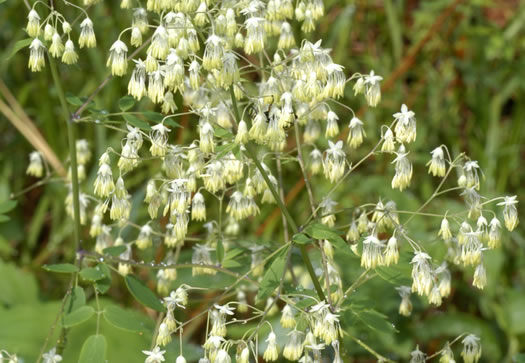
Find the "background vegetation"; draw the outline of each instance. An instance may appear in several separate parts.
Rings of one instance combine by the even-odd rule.
[[[383,0],[326,0],[327,14],[310,40],[324,39],[322,44],[333,49],[334,62],[344,65],[347,73],[375,71],[384,77],[382,102],[377,109],[367,109],[361,99],[354,98],[348,88],[344,102],[359,112],[366,125],[370,144],[377,142],[379,125],[389,121],[402,103],[408,104],[418,118],[418,137],[413,150],[430,150],[441,144],[452,145],[455,153],[463,151],[479,161],[485,176],[482,193],[490,196],[518,194],[520,215],[524,215],[525,185],[525,126],[525,57],[525,3],[515,0]],[[0,1],[0,100],[10,108],[9,93],[14,96],[28,118],[15,109],[15,121],[26,133],[26,138],[13,125],[4,106],[0,112],[0,215],[0,244],[0,348],[15,352],[31,361],[35,359],[54,319],[67,286],[67,277],[42,270],[42,265],[72,260],[75,251],[71,242],[72,225],[64,210],[65,190],[61,182],[53,182],[22,192],[37,181],[25,175],[29,152],[34,150],[35,132],[28,124],[30,120],[60,160],[67,160],[67,138],[49,68],[40,74],[33,74],[27,70],[28,49],[16,50],[25,37],[26,10],[23,1]],[[369,281],[353,297],[352,303],[359,304],[365,297],[372,297],[376,309],[387,315],[394,326],[355,323],[353,332],[382,354],[404,361],[417,343],[427,354],[439,350],[445,342],[464,332],[473,332],[481,337],[485,362],[510,361],[525,349],[525,223],[521,223],[513,234],[505,233],[503,247],[487,254],[488,285],[483,292],[471,287],[472,272],[463,274],[453,269],[453,293],[438,309],[415,297],[413,315],[409,319],[397,315],[399,299],[392,285],[379,277]],[[90,10],[98,39],[98,48],[81,52],[80,62],[72,67],[61,67],[60,72],[67,92],[79,97],[88,96],[108,74],[105,64],[106,52],[119,31],[130,21],[117,15],[117,1],[106,1]],[[350,205],[378,199],[380,195],[396,198],[399,209],[414,209],[433,192],[435,180],[416,177],[407,193],[392,191],[384,176],[390,160],[379,157],[366,165],[334,199]],[[151,333],[137,334],[156,324],[128,293],[121,279],[115,277],[108,297],[100,302],[134,309],[138,326],[130,326],[127,332],[104,320],[101,327],[108,340],[110,362],[137,361],[137,350],[150,347]],[[80,125],[80,136],[89,140],[96,158],[110,145],[119,146],[119,136],[99,125]],[[96,108],[115,112],[126,87],[126,79],[112,79],[95,99]],[[74,361],[85,338],[94,332],[95,318],[72,328],[65,350],[65,361]],[[281,222],[271,207],[265,207],[253,225],[264,225],[258,231],[262,241],[278,231]],[[285,185],[294,213],[308,210],[305,192],[294,194],[298,176],[286,174]],[[415,234],[432,245],[437,245],[438,221],[418,218],[411,227],[436,232]],[[126,186],[132,192],[143,191],[145,176],[152,171],[142,168]],[[345,345],[358,362],[372,361],[367,352],[350,340]],[[186,344],[201,344],[198,320],[185,331]],[[430,154],[412,152],[412,159],[419,162],[415,175],[425,175],[423,167]],[[358,276],[361,271],[356,257],[344,272],[350,276]],[[192,133],[181,128],[175,138],[191,141]],[[199,349],[185,349],[188,362],[198,356]],[[452,196],[439,202],[453,207],[461,199]],[[194,284],[209,284],[181,273],[180,281],[187,279]],[[92,161],[86,185],[95,178],[96,168]],[[18,205],[12,210],[8,201],[13,194]],[[198,310],[202,302],[194,300],[190,309]],[[147,100],[140,103],[143,109],[154,107]],[[329,186],[318,182],[319,194]],[[192,120],[176,119],[183,127]],[[406,272],[385,279],[402,279]],[[69,97],[73,111],[78,99]],[[214,283],[228,283],[217,276]],[[169,349],[178,352],[176,341]],[[337,111],[344,122],[344,109]]]

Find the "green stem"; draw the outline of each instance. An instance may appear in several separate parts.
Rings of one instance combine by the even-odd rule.
[[[288,222],[294,234],[298,234],[299,230],[297,225],[293,219],[276,189],[275,189],[266,172],[262,166],[256,155],[248,145],[246,145],[246,153],[254,163],[257,168],[260,172],[264,179],[278,206]],[[299,247],[303,261],[311,278],[318,296],[322,301],[326,299],[321,286],[313,268],[312,264],[306,249],[306,246],[300,245]],[[233,89],[233,87],[230,87],[230,94],[235,117],[238,124],[241,121],[239,112]]]
[[[55,62],[53,58],[49,55],[49,62],[53,80],[56,87],[62,110],[64,119],[66,120],[68,136],[71,177],[73,200],[74,237],[76,250],[80,249],[80,232],[81,228],[80,219],[79,190],[78,171],[76,147],[76,131],[74,122],[70,116],[64,92],[60,80]]]

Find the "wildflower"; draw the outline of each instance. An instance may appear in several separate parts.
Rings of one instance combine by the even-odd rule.
[[[441,357],[439,361],[439,363],[454,363],[457,361],[455,361],[453,352],[450,347],[449,342],[447,342],[442,350]]]
[[[192,256],[192,263],[205,266],[206,265],[212,265],[212,262],[210,254],[210,248],[204,245],[200,245],[198,244],[193,247],[194,252]],[[216,270],[214,269],[203,267],[192,267],[192,275],[194,276],[202,274],[208,274],[212,275],[216,274]]]
[[[165,96],[164,87],[164,81],[163,83],[164,72],[159,69],[154,71],[149,74],[148,89],[148,96],[153,103],[160,103],[164,101],[164,94]],[[147,65],[146,68],[147,71]]]
[[[152,56],[158,59],[162,60],[166,60],[169,53],[168,33],[165,27],[160,24],[156,29],[153,35],[151,44],[148,49]]]
[[[207,220],[206,219],[206,208],[204,199],[203,195],[199,192],[194,195],[192,202],[192,220],[201,221]]]
[[[433,304],[437,306],[440,306],[442,302],[442,299],[439,288],[438,286],[434,286],[431,290],[429,295],[428,298],[430,304]]]
[[[325,177],[331,181],[332,183],[337,181],[343,176],[345,168],[345,164],[346,160],[344,151],[342,150],[343,146],[342,140],[334,144],[330,139],[328,142],[329,147],[326,151],[325,159],[323,164]]]
[[[78,61],[78,55],[75,50],[74,44],[72,40],[68,39],[65,44],[64,53],[63,51],[62,58],[62,62],[69,65],[74,64]]]
[[[495,218],[494,216],[489,225],[488,242],[489,249],[490,248],[498,248],[501,244],[501,235],[500,231],[501,225],[499,221],[496,217]]]
[[[171,334],[169,330],[167,325],[165,323],[161,323],[160,327],[159,328],[156,340],[156,344],[162,346],[164,346],[168,344],[171,340]]]
[[[384,252],[384,263],[386,266],[390,266],[392,264],[397,264],[399,259],[399,248],[397,240],[395,236],[393,236],[388,240],[386,248]]]
[[[226,350],[222,349],[221,349],[217,352],[214,363],[231,363],[231,359],[229,355]]]
[[[41,41],[36,37],[31,43],[29,47],[30,49],[30,55],[29,59],[28,66],[31,71],[36,72],[41,71],[45,64],[44,53],[45,47]]]
[[[92,48],[96,47],[96,38],[93,27],[93,23],[90,19],[86,17],[80,24],[81,32],[78,41],[80,48]]]
[[[42,355],[43,361],[43,363],[57,363],[62,361],[62,356],[56,353],[56,349],[54,346],[49,352],[45,353]]]
[[[326,257],[331,260],[334,258],[334,251],[333,247],[329,241],[328,240],[324,240],[322,243],[322,245],[323,251]]]
[[[263,112],[258,112],[254,119],[251,127],[249,131],[249,137],[257,143],[261,144],[265,143],[266,139],[267,130],[268,124],[268,120]]]
[[[117,39],[113,44],[110,49],[110,54],[106,63],[107,67],[111,67],[111,71],[112,75],[118,76],[122,76],[126,74],[127,70],[127,55],[128,49],[125,43]]]
[[[142,36],[142,34],[139,28],[135,26],[134,25],[131,32],[130,43],[132,46],[139,47],[141,46],[143,41]]]
[[[505,196],[503,202],[498,203],[497,205],[504,206],[503,212],[505,225],[507,230],[511,231],[515,229],[519,222],[517,212],[516,204],[518,203],[517,196]]]
[[[123,276],[124,276],[128,275],[131,271],[131,265],[130,265],[126,263],[119,262],[118,267],[118,272]],[[125,251],[119,255],[119,259],[127,261],[128,260],[130,260],[131,256],[131,248],[129,244],[128,244]],[[122,238],[118,238],[115,243],[115,246],[122,245],[124,244]]]
[[[363,242],[363,249],[361,259],[361,266],[367,269],[374,268],[379,265],[383,265],[384,261],[383,257],[382,250],[384,246],[382,242],[374,235],[370,235],[365,238]]]
[[[468,334],[462,341],[464,347],[461,353],[465,363],[474,363],[478,362],[478,361],[481,356],[482,351],[480,342],[480,338],[472,334]]]
[[[142,226],[141,228],[138,236],[136,242],[137,247],[142,250],[147,248],[151,246],[152,244],[152,240],[151,236],[152,230],[150,226],[146,224],[146,225]]]
[[[310,153],[310,170],[313,175],[317,175],[320,172],[323,165],[322,160],[322,155],[320,151],[316,148]]]
[[[440,236],[444,239],[442,240],[448,241],[452,238],[452,234],[450,228],[449,223],[446,217],[444,217],[441,222],[441,226],[439,232],[438,231],[438,236]]]
[[[356,224],[355,220],[352,220],[352,222],[346,235],[346,239],[354,243],[357,242],[360,237],[360,234]]]
[[[355,148],[354,149],[358,147],[362,144],[364,136],[366,135],[363,128],[363,122],[357,118],[353,117],[350,122],[349,127],[349,132],[347,141],[350,146],[350,147]]]
[[[107,197],[112,193],[115,188],[115,185],[113,181],[111,168],[108,163],[102,162],[99,168],[97,173],[97,177],[94,183],[94,194],[102,198]],[[101,157],[101,160],[105,159],[105,157],[109,158],[106,151]]]
[[[411,261],[411,264],[413,264],[412,275],[413,282],[412,287],[412,291],[416,292],[420,295],[429,295],[432,285],[433,281],[433,277],[432,270],[430,264],[431,257],[427,253],[419,251],[416,251],[414,256]]]
[[[64,45],[63,45],[61,36],[57,33],[55,33],[52,38],[52,42],[49,48],[49,54],[56,58],[61,56],[64,50]]]
[[[292,48],[296,44],[295,40],[291,26],[288,22],[283,22],[281,25],[280,34],[277,47],[284,50]]]
[[[446,169],[443,150],[441,146],[432,151],[431,153],[432,157],[431,160],[426,164],[429,165],[429,173],[435,176],[443,177],[446,173]]]
[[[401,302],[399,308],[399,314],[405,316],[410,316],[412,311],[412,304],[410,299],[411,289],[410,287],[406,286],[401,286],[396,288],[401,298]]]
[[[147,356],[145,363],[157,363],[164,362],[165,360],[164,355],[166,351],[165,350],[161,350],[157,345],[152,351],[143,350],[142,352]]]
[[[200,150],[204,153],[213,153],[215,148],[215,145],[213,139],[214,132],[213,128],[209,122],[205,122],[204,124],[200,126]]]
[[[447,297],[450,295],[451,287],[451,278],[450,271],[448,270],[446,262],[444,262],[436,269],[435,273],[439,276],[439,282],[438,286],[441,297]]]
[[[339,127],[337,122],[339,118],[335,112],[329,110],[327,118],[327,123],[325,135],[328,138],[337,136],[339,133]]]
[[[30,37],[35,38],[39,35],[40,31],[40,17],[37,12],[33,9],[31,9],[27,17],[28,21],[26,28],[27,33]]]
[[[265,341],[269,343],[263,355],[263,359],[266,361],[276,361],[278,358],[279,350],[278,352],[278,347],[276,341],[276,336],[274,332],[272,330]]]
[[[303,343],[301,337],[303,333],[294,329],[289,333],[290,337],[289,341],[288,341],[283,350],[283,357],[289,360],[294,361],[298,360],[301,356],[303,352]]]
[[[375,75],[374,71],[372,70],[369,75],[364,75],[364,83],[363,85],[365,89],[364,93],[367,103],[372,107],[376,107],[379,102],[380,102],[381,98],[381,91],[379,82],[383,79],[381,76]]]
[[[412,351],[411,354],[411,358],[409,363],[425,363],[426,360],[425,356],[427,356],[422,352],[419,350],[419,346],[416,346],[416,350]]]
[[[238,144],[245,144],[248,142],[249,136],[246,122],[243,120],[241,120],[238,125],[237,132],[235,139],[235,143]]]
[[[203,59],[202,66],[207,70],[219,69],[222,63],[223,48],[224,48],[222,39],[213,33],[212,35],[210,35],[206,41],[206,46]]]
[[[325,197],[320,204],[320,206],[322,214],[321,223],[326,225],[329,227],[333,227],[335,223],[336,218],[334,212],[334,208],[337,204],[338,203],[334,201],[329,198]]]
[[[464,265],[474,265],[479,263],[481,259],[482,245],[479,239],[480,232],[475,231],[465,232],[465,242],[461,246],[461,260]]]
[[[282,327],[286,329],[286,328],[290,328],[294,327],[296,323],[291,306],[287,304],[288,305],[285,305],[282,311],[282,315],[280,321]]]
[[[477,161],[469,161],[467,162],[466,162],[463,169],[464,169],[465,176],[466,180],[466,187],[469,188],[479,189],[479,177],[478,172],[479,166]]]
[[[55,28],[48,22],[45,26],[44,31],[44,40],[47,41],[51,41],[54,34],[57,32]]]
[[[402,191],[411,184],[412,173],[413,169],[411,164],[407,157],[408,154],[405,150],[404,145],[401,145],[398,150],[396,154],[397,156],[393,163],[395,163],[395,173],[394,177],[392,181],[392,188]]]
[[[383,144],[381,150],[383,152],[392,153],[395,149],[395,144],[394,137],[393,133],[390,128],[388,128],[383,137]]]
[[[487,282],[486,271],[484,266],[483,263],[479,263],[476,268],[474,273],[473,282],[473,286],[474,286],[481,290],[486,286]]]
[[[26,174],[39,178],[43,176],[44,167],[41,153],[37,151],[34,151],[30,153],[29,157],[30,161],[28,166],[26,170]]]
[[[140,60],[133,60],[136,64],[131,76],[130,80],[128,84],[128,94],[132,96],[136,99],[139,100],[146,95],[146,84],[145,86],[146,78],[146,67],[144,61]]]
[[[171,114],[177,110],[177,107],[175,102],[174,97],[172,92],[169,91],[164,94],[162,107],[161,108],[162,113],[167,114]]]
[[[179,355],[176,360],[176,363],[186,363],[186,359],[181,355]]]
[[[83,165],[87,163],[91,158],[91,150],[90,152],[88,141],[84,139],[80,139],[76,141],[77,157],[77,163]]]
[[[225,188],[226,182],[224,176],[224,167],[222,162],[217,160],[212,162],[207,165],[206,170],[206,174],[202,174],[205,189],[212,193],[216,193],[216,192]]]
[[[409,143],[415,141],[416,137],[416,121],[414,112],[409,110],[404,103],[401,107],[401,111],[393,115],[396,121],[395,130],[396,137],[400,142],[405,143]]]
[[[250,351],[248,347],[244,347],[240,353],[236,358],[236,362],[239,363],[249,363],[250,359]]]
[[[161,123],[158,124],[153,126],[150,134],[151,144],[150,151],[153,156],[165,156],[167,147],[167,138],[168,138],[167,134],[170,130]]]

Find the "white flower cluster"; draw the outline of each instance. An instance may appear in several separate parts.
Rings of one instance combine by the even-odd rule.
[[[29,47],[30,51],[28,66],[31,71],[38,72],[44,68],[45,64],[45,60],[44,55],[46,51],[54,58],[59,58],[64,63],[70,65],[77,63],[79,58],[72,35],[73,27],[61,13],[41,2],[35,2],[27,17],[28,21],[25,29],[28,35],[33,39]],[[78,46],[81,48],[92,48],[96,47],[96,38],[94,30],[93,23],[84,10],[77,7],[83,12],[84,18],[80,24],[80,30],[78,36]],[[39,14],[35,8],[38,5],[47,7]],[[41,16],[42,12],[49,12],[42,23]],[[66,4],[75,6],[67,2]]]

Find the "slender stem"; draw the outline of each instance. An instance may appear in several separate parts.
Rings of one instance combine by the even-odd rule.
[[[299,232],[298,226],[293,219],[280,196],[278,192],[273,185],[257,157],[248,145],[246,145],[246,153],[252,160],[264,179],[269,189],[286,219],[294,234]],[[314,285],[316,292],[321,300],[325,300],[325,296],[323,292],[322,288],[316,275],[306,249],[306,246],[300,245],[301,256]],[[237,123],[241,121],[233,89],[233,87],[230,87],[230,93],[235,116]]]
[[[316,217],[316,212],[314,199],[313,194],[306,170],[305,171],[304,159],[302,153],[302,149],[300,141],[299,131],[299,127],[297,123],[294,123],[295,130],[295,134],[298,156],[297,154],[297,159],[302,172],[306,188],[308,193],[309,199],[310,204],[313,216]]]
[[[277,155],[276,158],[278,176],[279,188],[280,199],[284,201],[284,190],[282,174],[282,169],[281,160],[279,155]],[[284,234],[284,240],[287,241],[289,240],[288,225],[285,215],[281,213],[282,214],[282,218]]]
[[[76,137],[76,132],[75,125],[70,116],[64,92],[60,80],[55,62],[53,58],[49,55],[49,62],[53,80],[54,82],[61,105],[64,119],[66,120],[68,136],[71,177],[73,200],[74,237],[75,247],[77,251],[80,247],[80,232],[81,228],[80,217],[79,190],[79,185],[77,168]]]

